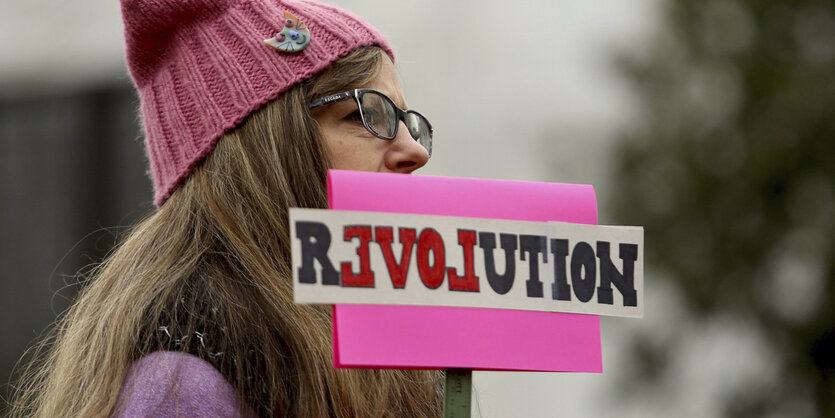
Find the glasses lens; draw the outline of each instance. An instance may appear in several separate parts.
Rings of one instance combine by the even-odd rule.
[[[413,111],[408,111],[405,119],[406,125],[412,138],[419,142],[428,152],[431,157],[432,151],[432,133],[431,128],[427,120],[421,115]]]
[[[395,107],[386,97],[374,92],[367,92],[362,95],[361,99],[362,111],[367,127],[377,134],[389,138],[393,138],[397,121]]]

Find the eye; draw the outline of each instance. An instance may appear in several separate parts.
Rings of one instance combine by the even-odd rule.
[[[362,116],[359,111],[360,110],[356,110],[345,117],[344,119],[350,121],[362,124]]]
[[[376,125],[382,122],[382,116],[378,110],[369,108],[364,108],[364,111],[366,119],[371,126]]]

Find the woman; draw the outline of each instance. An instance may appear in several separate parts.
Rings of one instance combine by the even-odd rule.
[[[182,2],[159,0],[123,0],[128,66],[138,91],[157,209],[135,227],[116,250],[95,271],[73,306],[58,324],[53,342],[43,345],[37,362],[30,365],[14,412],[19,415],[55,416],[214,415],[310,416],[427,416],[440,414],[440,382],[438,372],[387,370],[335,370],[332,366],[330,307],[293,304],[288,231],[288,207],[327,207],[325,181],[327,168],[410,173],[427,163],[431,149],[431,127],[420,114],[407,110],[393,65],[391,49],[379,33],[357,17],[339,9],[317,3],[265,0],[209,0]]]

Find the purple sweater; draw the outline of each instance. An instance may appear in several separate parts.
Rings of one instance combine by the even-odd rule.
[[[134,363],[129,370],[124,382],[116,407],[111,416],[116,417],[241,417],[240,405],[233,387],[224,378],[211,364],[195,356],[181,352],[159,351],[142,358]],[[244,412],[244,417],[255,417],[254,413],[249,407]]]

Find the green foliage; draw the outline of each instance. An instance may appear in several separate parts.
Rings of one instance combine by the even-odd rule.
[[[730,317],[756,326],[778,356],[775,382],[729,396],[725,411],[727,416],[761,416],[792,397],[811,399],[819,415],[835,417],[835,3],[828,1],[786,1],[778,2],[685,0],[666,4],[663,29],[644,58],[623,58],[620,64],[640,97],[644,118],[625,139],[617,157],[617,183],[614,213],[619,223],[645,226],[647,286],[664,277],[681,291],[689,314],[698,324]],[[671,350],[678,349],[675,338],[663,342],[642,340],[634,349],[636,361],[644,363],[644,381],[651,385],[662,371],[657,370]]]

